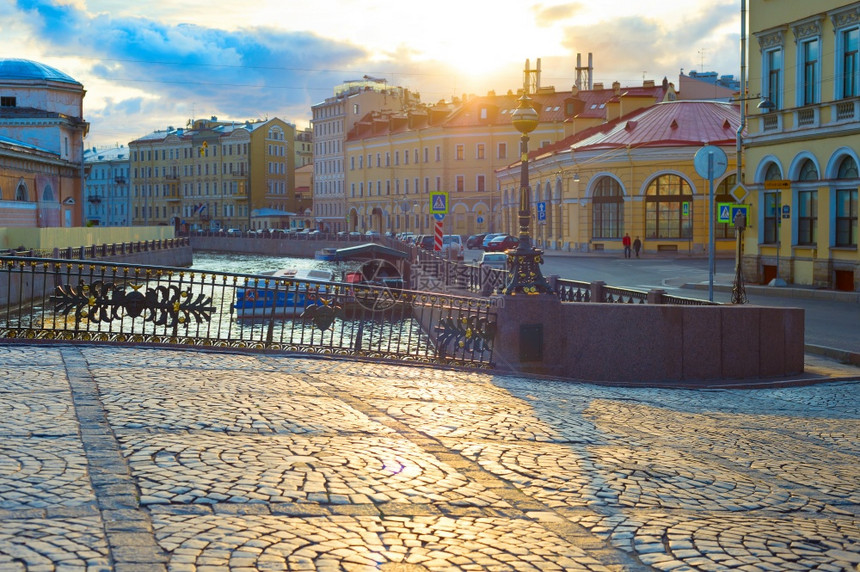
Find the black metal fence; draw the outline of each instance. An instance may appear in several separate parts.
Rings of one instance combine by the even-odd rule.
[[[446,258],[435,252],[417,248],[416,264],[413,268],[413,274],[418,278],[416,282],[419,288],[430,288],[447,291],[455,291],[460,290],[483,296],[488,296],[500,290],[507,282],[507,271],[478,264],[466,264],[465,262]],[[647,291],[606,285],[602,282],[589,282],[557,278],[553,277],[549,281],[555,293],[562,302],[578,302],[648,304],[713,305],[717,304],[706,300],[668,295],[662,291]]]
[[[466,366],[492,366],[497,309],[491,299],[398,289],[374,284],[303,280],[290,275],[270,276],[193,271],[188,269],[37,258],[0,256],[0,337],[147,344],[168,344],[295,351],[320,354],[360,356]]]

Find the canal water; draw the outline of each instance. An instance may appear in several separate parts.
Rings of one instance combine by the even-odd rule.
[[[234,339],[257,340],[268,338],[280,343],[312,350],[322,348],[338,353],[346,349],[349,353],[361,355],[408,355],[429,358],[435,355],[435,347],[408,308],[398,308],[397,311],[377,313],[364,311],[357,315],[337,317],[331,327],[324,331],[309,325],[308,321],[295,318],[285,318],[272,322],[265,320],[220,320],[215,327],[218,336]],[[224,252],[195,252],[191,269],[198,271],[266,275],[280,269],[320,269],[333,271],[339,281],[348,272],[358,270],[362,262],[351,261],[343,262],[324,261],[313,259]],[[217,290],[212,297],[221,317],[230,314],[230,306],[234,301],[232,289],[224,299]]]
[[[354,262],[339,262],[323,261],[307,258],[298,258],[222,252],[194,252],[191,269],[204,271],[249,274],[268,274],[279,269],[288,268],[300,270],[311,269],[321,269],[334,271],[339,279],[343,273],[357,269],[361,264]]]

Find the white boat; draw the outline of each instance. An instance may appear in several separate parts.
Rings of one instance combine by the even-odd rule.
[[[262,319],[274,317],[287,317],[300,316],[310,305],[323,305],[320,295],[331,292],[335,282],[334,272],[316,269],[301,270],[291,269],[282,269],[275,272],[268,278],[250,279],[245,286],[236,289],[236,300],[234,307],[236,317],[240,319]]]

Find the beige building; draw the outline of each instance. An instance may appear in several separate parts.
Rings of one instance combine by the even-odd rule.
[[[735,185],[735,146],[740,117],[738,108],[730,104],[710,101],[668,101],[641,109],[602,125],[581,132],[545,149],[530,152],[529,177],[531,192],[531,233],[534,244],[546,250],[623,253],[623,237],[639,238],[646,253],[708,253],[710,234],[710,217],[714,217],[715,251],[732,252],[735,244],[734,231],[730,224],[720,223],[710,200],[711,181],[702,177],[695,167],[695,156],[706,144],[716,147],[727,156],[724,171],[714,176],[714,205],[731,200],[728,193]],[[499,170],[504,218],[503,231],[518,235],[521,162]]]
[[[295,127],[277,118],[242,122],[219,121],[214,117],[209,120],[194,120],[185,128],[169,128],[165,131],[158,131],[130,143],[131,217],[134,225],[161,225],[168,224],[187,229],[259,228],[268,227],[272,220],[281,219],[285,227],[296,205],[294,180],[295,164],[294,142]]]
[[[0,59],[0,226],[31,227],[73,227],[83,225],[82,181],[84,169],[83,144],[89,125],[83,118],[83,99],[86,92],[81,84],[63,72],[41,63],[22,59]]]
[[[744,267],[748,280],[767,283],[776,278],[794,284],[860,291],[860,253],[858,249],[858,173],[860,142],[860,3],[828,0],[812,3],[801,0],[750,0],[749,93],[762,93],[773,105],[772,109],[751,109],[745,141],[745,180],[753,207],[750,229],[746,233]]]
[[[347,135],[356,123],[371,111],[403,110],[412,108],[421,100],[419,95],[401,87],[389,87],[385,80],[366,76],[359,80],[348,81],[336,87],[334,96],[312,107],[312,116],[314,173],[312,194],[315,228],[336,232],[346,229],[345,188],[345,144]]]
[[[511,114],[517,106],[519,94],[510,92],[501,96],[491,92],[485,96],[473,96],[402,111],[369,113],[356,123],[346,140],[346,196],[349,230],[426,234],[431,233],[430,195],[437,191],[448,192],[449,212],[443,223],[445,233],[466,235],[504,230],[502,188],[511,182],[498,176],[496,171],[518,160],[520,135],[511,124]],[[674,88],[666,82],[659,86],[651,82],[632,88],[615,84],[610,89],[598,84],[591,90],[557,92],[553,87],[541,87],[537,79],[532,98],[539,115],[539,125],[531,135],[532,149],[551,146],[576,131],[602,124],[624,112],[651,106],[660,101],[674,98]]]

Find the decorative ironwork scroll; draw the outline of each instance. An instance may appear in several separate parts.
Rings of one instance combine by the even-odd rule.
[[[476,352],[491,351],[491,345],[496,332],[496,323],[485,318],[474,315],[465,315],[457,318],[450,316],[441,319],[435,328],[439,354],[443,357],[456,352]]]
[[[194,296],[190,289],[183,290],[175,285],[161,285],[143,290],[143,285],[131,284],[127,285],[98,281],[88,284],[81,280],[78,285],[61,285],[56,287],[55,294],[50,297],[56,312],[67,316],[73,312],[77,319],[86,319],[92,322],[109,322],[127,316],[134,318],[141,318],[156,325],[172,327],[178,324],[187,324],[192,320],[196,322],[208,321],[215,310],[211,297],[201,294]]]

